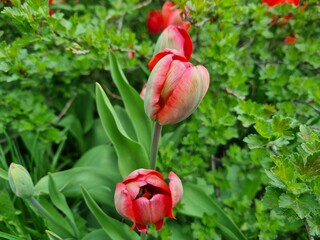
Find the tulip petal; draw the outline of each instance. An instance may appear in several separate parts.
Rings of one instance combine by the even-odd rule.
[[[117,183],[115,192],[114,199],[115,207],[118,213],[124,217],[131,220],[133,223],[132,229],[135,227],[136,223],[135,217],[133,209],[132,200],[130,193],[126,190],[126,185],[122,183]]]
[[[172,61],[172,55],[170,54],[165,56],[156,64],[156,65],[151,73],[151,74],[147,83],[144,105],[145,111],[150,118],[155,121],[157,117],[157,113],[160,111],[161,107],[160,99],[162,89],[165,81],[166,81],[166,77],[171,65]]]
[[[179,81],[186,70],[188,68],[192,66],[192,64],[188,62],[182,62],[178,60],[173,60],[170,69],[167,75],[167,78],[161,92],[161,98],[165,104],[166,99],[171,95],[173,91],[176,87],[179,82]]]
[[[190,116],[197,107],[201,101],[205,94],[209,86],[210,79],[209,74],[206,68],[200,65],[199,66],[193,67],[188,68],[181,77],[181,78],[176,87],[168,98],[165,104],[161,110],[157,114],[157,118],[160,125],[173,124],[181,121]]]
[[[160,189],[162,194],[163,194],[167,195],[166,194],[170,195],[170,190],[166,182],[163,180],[154,175],[150,175],[146,178],[145,182],[149,184]]]
[[[144,233],[142,234],[147,234],[148,233],[147,230],[146,225],[138,224],[136,224],[136,226],[139,232]]]
[[[175,173],[171,171],[168,177],[170,181],[169,183],[169,187],[171,192],[172,206],[173,207],[181,200],[183,193],[183,188],[182,183],[180,179]]]
[[[145,186],[147,183],[144,181],[133,181],[131,182],[130,182],[126,184],[126,188],[131,197],[132,200],[136,198],[138,195],[140,191],[140,187]]]
[[[150,71],[152,71],[156,64],[163,58],[168,55],[172,55],[172,59],[175,59],[180,60],[185,62],[187,61],[186,57],[181,54],[181,53],[174,49],[171,49],[167,48],[160,52],[159,52],[155,55],[153,57],[149,62],[148,65]],[[149,78],[150,80],[150,77]]]
[[[164,179],[162,175],[162,174],[157,171],[149,169],[145,169],[141,168],[139,169],[138,169],[129,174],[124,180],[123,183],[128,183],[134,180],[140,179],[144,180],[147,175],[151,174],[158,176],[160,179]]]
[[[150,200],[144,197],[139,198],[133,201],[133,204],[132,204],[136,219],[136,223],[139,224],[143,225],[154,224],[156,223],[165,217],[169,215],[172,210],[172,204],[171,197],[169,196],[164,195],[160,194],[155,194]]]
[[[160,230],[162,227],[164,223],[164,220],[162,219],[160,220],[159,221],[155,223],[156,229],[156,230]]]

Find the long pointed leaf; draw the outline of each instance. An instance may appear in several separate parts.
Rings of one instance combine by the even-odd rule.
[[[48,188],[49,188],[50,197],[54,205],[61,211],[66,215],[68,221],[73,229],[74,233],[77,238],[79,238],[80,234],[76,224],[75,219],[71,210],[69,207],[65,197],[62,193],[57,190],[55,183],[50,173],[49,176],[49,184]]]
[[[141,168],[148,168],[148,156],[146,150],[138,143],[129,138],[125,133],[118,119],[113,107],[110,102],[101,86],[97,83],[96,90],[96,97],[98,112],[104,128],[108,136],[114,145],[117,153],[118,159],[118,163],[120,174],[124,177],[136,169]]]
[[[129,240],[131,239],[136,240],[140,239],[137,233],[133,231],[130,231],[130,227],[125,224],[120,222],[104,213],[102,210],[90,195],[88,191],[83,187],[82,186],[82,190],[83,196],[87,205],[92,213],[96,218],[100,224],[101,226],[111,239],[123,239]]]
[[[201,218],[204,213],[217,215],[218,221],[218,226],[222,233],[226,239],[235,240],[239,239],[240,240],[245,240],[246,238],[237,226],[225,212],[220,208],[219,204],[210,197],[198,186],[187,182],[184,186],[184,193],[182,201],[184,207],[180,211],[181,213],[192,216]]]
[[[124,103],[126,109],[130,117],[137,135],[139,141],[145,148],[147,152],[149,152],[151,143],[152,127],[152,123],[145,113],[144,108],[143,101],[140,96],[137,92],[128,82],[116,58],[112,52],[109,56],[110,63],[111,73],[113,80],[117,87],[120,93]]]

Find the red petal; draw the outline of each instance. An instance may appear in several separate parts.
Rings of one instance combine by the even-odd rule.
[[[178,59],[182,61],[187,61],[187,59],[176,50],[172,49],[164,49],[164,50],[160,52],[153,56],[153,58],[149,61],[148,66],[150,70],[151,71],[152,71],[156,64],[163,58],[168,55],[172,55],[172,59]]]
[[[135,224],[135,218],[133,208],[132,201],[131,197],[129,193],[126,189],[126,186],[122,183],[118,183],[116,186],[116,188],[114,198],[115,207],[118,213],[124,217],[128,218],[129,219],[134,222],[134,226]]]
[[[155,223],[156,227],[156,230],[160,230],[162,228],[164,221],[162,218],[160,221],[159,219],[159,221]]]
[[[139,198],[133,201],[133,210],[135,214],[136,218],[136,223],[139,224],[143,225],[154,224],[163,219],[164,217],[169,215],[169,214],[172,210],[172,204],[171,197],[169,196],[164,195],[160,194],[156,194],[158,195],[153,196],[150,200],[146,198]]]
[[[163,176],[157,171],[149,169],[145,169],[141,168],[142,169],[138,169],[132,172],[124,179],[123,183],[125,183],[125,184],[132,181],[133,180],[141,179],[144,180],[147,175],[152,174],[156,175],[160,178],[163,179]]]
[[[146,182],[151,185],[159,188],[163,190],[165,192],[169,194],[167,195],[170,195],[170,191],[169,187],[165,181],[161,179],[154,175],[150,175],[146,178]]]
[[[187,69],[181,77],[181,79],[176,87],[172,93],[168,98],[165,104],[159,112],[158,111],[157,117],[159,124],[163,125],[168,124],[174,124],[183,120],[192,114],[199,104],[204,96],[209,86],[210,79],[209,74],[205,67],[201,66],[195,66]]]
[[[158,10],[154,10],[156,11],[150,11],[148,15],[147,24],[148,31],[151,33],[157,34],[161,32],[164,29],[163,24],[163,20],[162,13]]]
[[[175,173],[171,171],[168,177],[170,181],[169,183],[169,187],[171,192],[172,203],[172,207],[173,207],[181,200],[183,193],[183,188],[182,183],[180,179]]]

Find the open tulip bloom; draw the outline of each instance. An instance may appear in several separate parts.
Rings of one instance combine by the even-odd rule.
[[[165,50],[155,55],[148,65],[150,70],[152,71],[147,83],[144,104],[145,111],[151,120],[156,121],[161,125],[177,123],[185,119],[193,113],[198,106],[208,90],[210,79],[207,69],[203,65],[194,66],[183,56],[176,51],[171,49],[165,49]]]
[[[170,181],[168,185],[164,180],[162,174],[154,170],[142,169],[138,169],[129,174],[124,180],[116,185],[115,195],[114,197],[116,209],[120,215],[133,221],[132,230],[136,227],[142,233],[147,234],[147,225],[155,223],[157,231],[161,229],[164,222],[164,217],[174,218],[172,210],[175,205],[180,201],[183,193],[182,183],[178,176],[174,173],[170,172],[168,177]]]

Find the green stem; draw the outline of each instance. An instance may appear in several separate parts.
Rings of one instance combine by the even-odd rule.
[[[69,231],[65,229],[64,225],[55,219],[34,197],[32,197],[28,199],[31,205],[38,211],[41,216],[47,220],[52,222],[53,223],[61,229],[61,233],[62,232],[62,230],[65,235],[70,235],[70,233]]]
[[[161,125],[157,122],[155,122],[153,130],[153,135],[151,148],[150,155],[150,167],[151,169],[155,169],[156,165],[156,161],[158,150],[159,141],[161,136],[162,125]]]
[[[142,234],[140,234],[140,239],[143,240],[147,240],[147,234],[140,233]]]

